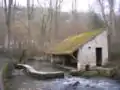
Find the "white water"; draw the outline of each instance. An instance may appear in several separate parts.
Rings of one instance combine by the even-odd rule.
[[[85,79],[87,78],[73,77],[69,78],[67,77],[63,79],[57,79],[50,81],[52,80],[48,81],[37,81],[37,83],[38,88],[42,88],[39,90],[120,90],[120,83],[117,82],[117,81],[105,78],[93,78],[87,79],[89,78]],[[29,62],[29,65],[33,66],[36,70],[51,71],[58,71],[54,68],[51,68],[51,65],[45,63],[41,63],[41,61],[32,61],[34,62]],[[32,87],[35,85],[37,84],[35,83],[34,82],[33,86],[31,84],[29,87],[31,86]],[[38,64],[39,62],[39,66]],[[34,88],[33,90],[35,90]]]
[[[95,78],[87,79],[83,78],[71,77],[73,78],[58,79],[55,80],[51,82],[45,90],[49,90],[48,88],[52,88],[50,90],[120,90],[120,85],[117,81],[104,78]]]

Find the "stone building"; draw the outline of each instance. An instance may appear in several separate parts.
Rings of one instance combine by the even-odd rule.
[[[48,54],[52,56],[51,59],[52,64],[54,61],[54,63],[63,65],[68,66],[74,67],[78,70],[86,69],[85,68],[88,64],[90,67],[99,66],[105,65],[108,61],[108,46],[107,35],[107,31],[99,30],[93,30],[95,31],[86,32],[79,34],[81,35],[71,36],[64,40],[60,43],[59,43],[54,47],[50,49],[47,53]]]

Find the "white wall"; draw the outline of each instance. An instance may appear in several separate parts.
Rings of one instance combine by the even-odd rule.
[[[83,47],[79,48],[78,57],[77,56],[78,62],[78,66],[77,64],[78,70],[80,70],[85,68],[85,65],[89,64],[91,67],[94,66],[96,66],[96,49],[97,47],[101,47],[102,49],[102,65],[106,64],[108,61],[108,50],[107,35],[107,31],[102,32],[100,35],[99,35],[95,37],[95,38],[84,45]],[[90,47],[92,48],[89,48]]]

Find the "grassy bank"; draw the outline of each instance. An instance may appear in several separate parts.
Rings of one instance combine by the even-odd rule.
[[[10,86],[9,79],[13,78],[12,77],[12,72],[14,68],[14,67],[13,63],[6,63],[2,69],[1,71],[2,79],[3,86],[4,90],[9,90]]]

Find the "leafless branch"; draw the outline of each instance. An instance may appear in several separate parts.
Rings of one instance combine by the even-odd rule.
[[[104,21],[105,26],[109,27],[108,26],[108,23],[105,13],[104,0],[98,0],[99,6],[100,4],[101,11]]]

